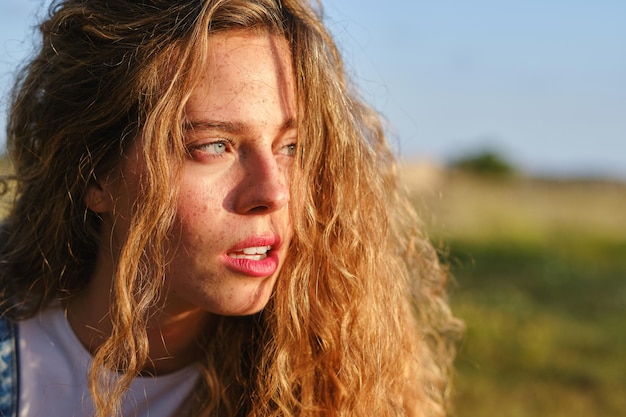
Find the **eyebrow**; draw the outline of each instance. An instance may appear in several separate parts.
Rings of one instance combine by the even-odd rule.
[[[235,135],[244,133],[252,129],[246,123],[240,122],[213,121],[209,120],[197,120],[193,121],[189,121],[184,124],[184,131],[203,130],[212,130],[219,131]],[[281,132],[282,132],[296,128],[297,124],[295,118],[291,117],[284,121],[279,130]]]

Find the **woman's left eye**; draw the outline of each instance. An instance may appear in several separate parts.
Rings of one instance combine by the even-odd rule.
[[[297,144],[295,143],[290,143],[282,148],[280,153],[287,156],[294,156],[296,152]]]

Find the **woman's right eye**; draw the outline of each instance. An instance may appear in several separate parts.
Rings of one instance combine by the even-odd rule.
[[[214,140],[216,141],[191,146],[189,149],[190,154],[193,155],[217,156],[221,156],[225,154],[228,150],[231,145],[229,139]]]
[[[227,148],[227,141],[223,140],[219,140],[221,141],[217,141],[202,145],[198,148],[197,148],[210,154],[221,155],[226,152]]]

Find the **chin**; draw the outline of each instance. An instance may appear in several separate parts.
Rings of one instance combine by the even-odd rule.
[[[260,312],[265,309],[269,301],[269,297],[262,300],[256,300],[250,304],[234,310],[230,310],[230,314],[224,314],[230,316],[248,316],[256,314]]]
[[[262,311],[268,304],[272,295],[272,285],[265,285],[260,287],[258,291],[254,291],[253,293],[244,295],[239,292],[238,297],[225,300],[221,305],[210,307],[206,310],[215,314],[226,316],[231,316],[235,317],[240,316],[247,316],[256,314]]]

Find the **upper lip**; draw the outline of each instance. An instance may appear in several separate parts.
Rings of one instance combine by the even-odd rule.
[[[234,246],[227,250],[227,253],[238,252],[242,251],[246,248],[269,246],[271,247],[270,250],[275,250],[279,248],[281,244],[281,240],[279,236],[275,234],[265,234],[261,235],[251,236],[240,241],[234,245]]]

